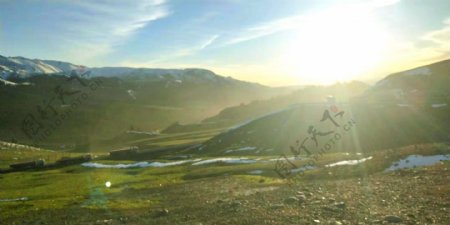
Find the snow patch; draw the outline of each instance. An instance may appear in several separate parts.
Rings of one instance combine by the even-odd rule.
[[[248,146],[247,147],[243,147],[235,150],[229,149],[231,150],[226,150],[225,153],[237,152],[242,151],[249,151],[254,150],[258,147]]]
[[[441,161],[443,161],[450,160],[450,154],[446,154],[448,155],[437,155],[429,156],[415,155],[411,155],[397,162],[393,163],[390,167],[385,170],[385,172],[398,170],[399,169],[414,168],[418,166],[427,166],[435,164]]]
[[[142,131],[129,130],[125,132],[128,134],[135,134],[140,135],[138,134],[153,136],[161,134],[157,131],[146,132]]]
[[[431,105],[433,109],[434,108],[438,108],[445,107],[448,105],[445,103],[436,103]]]
[[[303,171],[315,169],[317,167],[311,166],[305,166],[298,168],[289,170],[293,173],[297,173]]]
[[[419,68],[411,70],[404,72],[404,74],[409,76],[422,75],[431,75],[431,70],[427,67],[423,67]]]
[[[134,90],[128,89],[130,90],[127,90],[128,95],[133,99],[136,100],[136,92]]]
[[[25,201],[30,200],[26,197],[20,197],[22,198],[7,199],[0,199],[0,202],[8,202],[21,201]]]
[[[334,163],[326,165],[325,167],[331,167],[343,165],[356,165],[371,159],[374,157],[371,156],[369,157],[357,160],[347,160],[341,161]]]
[[[136,168],[157,167],[163,167],[179,165],[184,164],[190,162],[199,161],[197,160],[181,160],[183,161],[167,162],[140,162],[128,164],[105,164],[88,162],[80,164],[85,167],[98,168],[113,168],[117,169]]]
[[[254,163],[258,161],[254,159],[242,158],[213,158],[215,159],[210,159],[197,162],[193,163],[192,165],[196,166],[198,165],[202,165],[214,163],[221,162],[232,164],[237,164]]]
[[[257,174],[262,174],[263,172],[263,170],[255,170],[247,172],[250,174],[259,175]]]
[[[9,86],[7,85],[12,86],[17,86],[18,84],[17,83],[6,80],[0,78],[0,83],[4,83],[2,84]]]

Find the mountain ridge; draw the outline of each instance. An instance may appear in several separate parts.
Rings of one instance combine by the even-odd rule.
[[[68,62],[56,60],[35,59],[31,59],[21,56],[8,57],[0,55],[0,77],[6,80],[16,78],[28,78],[34,76],[48,74],[46,75],[57,74],[68,74],[89,77],[139,77],[150,76],[156,79],[157,78],[162,79],[165,77],[169,77],[177,80],[190,79],[195,76],[200,78],[213,80],[216,79],[224,79],[232,81],[237,81],[255,85],[264,86],[258,83],[238,80],[228,76],[224,76],[217,74],[210,70],[201,68],[158,68],[136,67],[120,67],[114,66],[94,67],[90,67],[82,65],[78,65]]]

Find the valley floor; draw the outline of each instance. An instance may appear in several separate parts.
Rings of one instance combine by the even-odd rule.
[[[73,166],[56,170],[19,172],[0,175],[0,224],[284,224],[386,224],[390,223],[409,224],[447,224],[450,219],[450,161],[442,161],[430,166],[384,172],[385,165],[390,165],[397,158],[412,154],[421,154],[450,153],[449,145],[441,145],[435,150],[413,150],[409,148],[400,149],[393,154],[391,149],[374,154],[373,159],[354,166],[340,166],[308,172],[290,184],[268,172],[252,175],[243,172],[258,166],[268,170],[274,165],[234,165],[212,164],[199,167],[188,165],[159,168],[102,169]],[[105,181],[110,181],[111,187],[105,186]]]

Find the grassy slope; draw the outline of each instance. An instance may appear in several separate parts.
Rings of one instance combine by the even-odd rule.
[[[304,177],[298,177],[292,186],[287,186],[285,181],[279,179],[270,170],[274,164],[236,165],[219,165],[191,166],[187,164],[173,167],[136,169],[93,169],[76,166],[46,171],[23,172],[0,175],[0,199],[24,197],[28,197],[29,201],[17,202],[0,202],[0,220],[6,224],[27,224],[33,221],[45,224],[232,224],[310,224],[317,220],[322,222],[340,221],[345,224],[355,224],[360,221],[369,224],[375,223],[386,215],[393,214],[400,216],[407,224],[424,223],[444,224],[449,219],[448,212],[450,186],[448,181],[450,165],[448,161],[431,167],[424,167],[390,173],[382,173],[383,169],[397,159],[413,153],[427,154],[450,153],[449,145],[424,145],[417,149],[410,147],[394,150],[387,150],[375,153],[372,159],[359,166],[340,166],[331,171],[324,169],[308,172]],[[320,159],[318,164],[322,165],[347,158],[365,157],[352,155],[330,154]],[[305,203],[292,205],[283,203],[285,198],[297,195],[298,190],[304,192],[307,198]],[[254,169],[264,169],[268,171],[260,175],[250,175],[246,172]],[[345,203],[346,209],[340,209],[333,206],[334,201]],[[109,180],[113,185],[107,189],[104,184]],[[169,214],[161,213],[161,209],[169,209]]]
[[[101,81],[101,87],[93,91],[76,81],[69,81],[63,76],[36,76],[27,80],[35,85],[13,87],[0,85],[0,138],[6,140],[14,138],[21,143],[32,143],[21,130],[22,120],[30,113],[34,114],[47,128],[57,120],[50,110],[50,120],[40,120],[37,111],[37,106],[41,106],[46,110],[44,103],[58,96],[55,92],[55,87],[60,86],[63,91],[74,91],[79,90],[87,93],[88,97],[79,104],[69,118],[64,120],[62,124],[53,131],[49,138],[39,144],[50,144],[73,143],[82,138],[88,137],[94,141],[113,137],[123,132],[132,126],[141,130],[148,131],[161,129],[177,121],[184,122],[194,122],[215,114],[220,110],[226,107],[253,100],[266,98],[286,92],[280,89],[274,89],[256,84],[227,79],[220,77],[210,80],[190,80],[176,86],[166,86],[171,78],[153,81],[151,77],[139,80],[110,78],[95,78],[82,81],[88,84],[94,81]],[[68,107],[62,107],[60,99],[55,99],[51,104],[60,115],[68,111]],[[64,96],[66,105],[75,102],[79,94],[75,94],[71,96]],[[137,93],[135,100],[126,91],[133,90]]]
[[[274,154],[266,149],[274,149],[274,153],[289,152],[289,147],[294,145],[297,139],[301,142],[312,135],[308,133],[309,126],[313,126],[319,132],[334,131],[341,134],[343,138],[332,149],[358,152],[362,152],[374,149],[392,148],[416,143],[448,140],[449,127],[447,125],[450,121],[450,108],[425,109],[398,107],[397,105],[387,106],[364,104],[346,104],[339,106],[344,112],[344,118],[335,117],[335,121],[342,125],[337,128],[329,121],[320,121],[325,110],[329,108],[324,104],[302,104],[252,121],[237,128],[221,134],[205,142],[204,151],[210,154],[220,155],[231,149],[237,149],[248,146],[255,146],[262,152],[251,154]],[[304,145],[311,151],[318,151],[332,138],[334,134],[322,136],[317,136],[318,144],[317,148],[310,140]],[[344,125],[353,118],[356,123],[347,133],[344,129]],[[242,154],[249,154],[247,151]]]

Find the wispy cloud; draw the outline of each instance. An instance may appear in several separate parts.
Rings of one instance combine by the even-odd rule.
[[[87,59],[104,55],[113,51],[114,47],[125,42],[135,34],[138,30],[143,28],[151,22],[165,17],[170,14],[165,0],[116,1],[96,1],[96,2],[84,0],[85,1],[67,1],[67,10],[59,10],[57,17],[59,20],[55,24],[58,34],[58,39],[65,48],[68,48],[68,53],[70,58],[75,58]]]
[[[124,61],[120,64],[123,66],[140,67],[150,67],[159,65],[163,65],[163,64],[172,60],[175,60],[179,58],[193,55],[211,46],[220,36],[216,34],[214,34],[201,41],[197,44],[193,46],[184,48],[181,48],[169,53],[163,55],[154,60],[147,61],[143,62],[138,62]]]
[[[204,49],[213,44],[213,42],[220,36],[218,35],[212,35],[198,44],[191,47],[183,48],[177,50],[173,53],[168,55],[165,57],[159,59],[156,61],[166,61],[172,59],[178,58],[180,57],[192,55]]]
[[[268,22],[256,25],[256,26],[245,29],[235,36],[226,42],[227,45],[234,44],[251,40],[277,33],[279,32],[296,28],[299,24],[303,16],[292,16],[294,17],[289,17],[275,20]]]
[[[399,71],[410,68],[419,64],[426,64],[449,58],[450,54],[450,18],[443,21],[443,26],[438,29],[429,31],[415,39],[407,41],[397,41],[397,45],[393,46],[386,59],[384,68],[389,68],[390,72]]]
[[[284,31],[297,29],[312,19],[317,19],[317,17],[322,15],[308,14],[299,15],[282,18],[277,19],[253,26],[245,29],[239,32],[227,41],[226,41],[225,45],[235,44],[259,38],[278,33]],[[360,3],[348,5],[342,5],[336,8],[332,7],[321,14],[325,15],[333,11],[369,11],[397,4],[401,0],[371,0],[369,1],[363,1]]]
[[[436,48],[440,49],[441,52],[445,54],[450,55],[450,18],[447,18],[447,19],[443,21],[444,27],[440,28],[442,29],[432,31],[426,34],[422,37],[423,40],[430,41]]]
[[[220,35],[213,35],[213,36],[204,42],[200,47],[200,49],[204,49],[213,43],[219,36]]]

